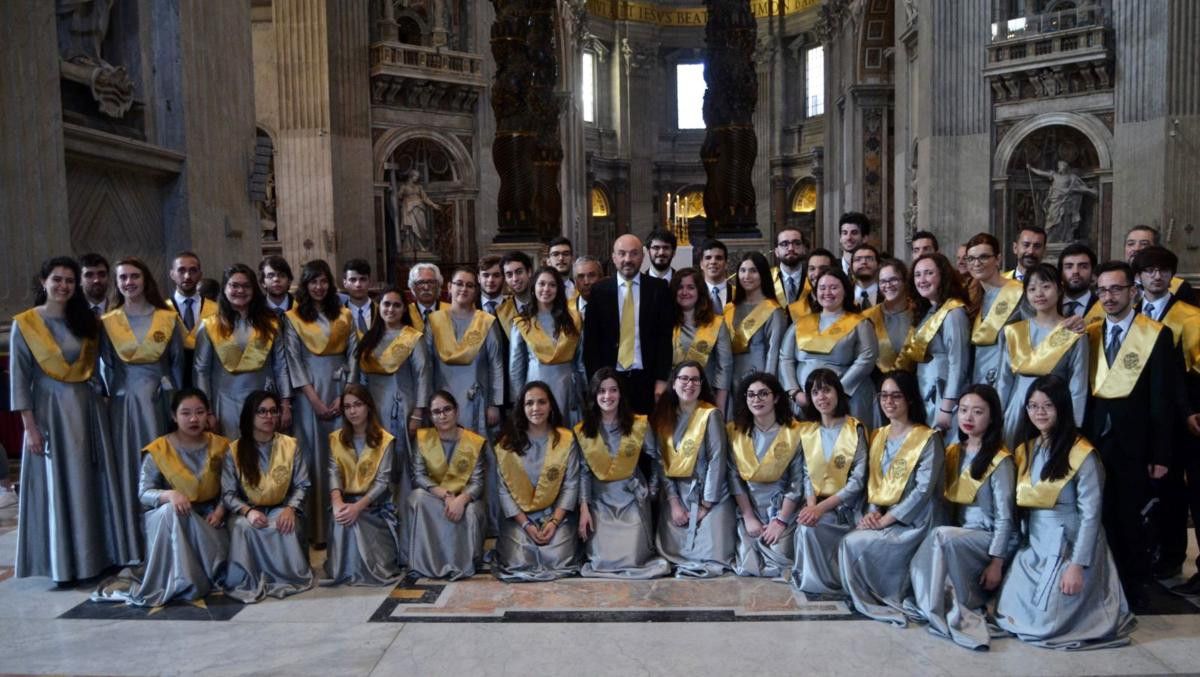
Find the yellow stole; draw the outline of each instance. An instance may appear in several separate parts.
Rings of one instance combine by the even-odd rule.
[[[454,326],[448,310],[439,310],[429,315],[429,330],[433,337],[434,346],[442,362],[453,365],[463,365],[470,364],[483,346],[489,331],[496,318],[482,310],[476,310],[470,324],[460,340],[455,338]]]
[[[195,350],[196,335],[202,320],[216,315],[218,311],[218,304],[198,296],[197,299],[199,303],[198,315],[190,332],[185,325],[181,313],[181,309],[177,308],[174,303],[174,299],[168,299],[167,303],[175,310],[178,324],[183,335],[183,345],[186,350]]]
[[[208,432],[207,460],[200,477],[195,476],[169,442],[167,436],[159,437],[141,450],[149,454],[160,472],[174,490],[183,494],[189,501],[203,503],[214,499],[221,494],[221,476],[224,457],[229,447],[229,440]]]
[[[765,299],[746,315],[736,328],[734,327],[736,308],[735,304],[731,303],[727,304],[724,310],[724,316],[726,325],[731,334],[732,350],[734,354],[742,354],[748,352],[750,340],[766,323],[771,314],[779,307],[777,303],[769,299]]]
[[[1106,319],[1106,315],[1101,304],[1098,301],[1092,305],[1091,309],[1087,311],[1084,317],[1085,325],[1089,327],[1098,322],[1102,323]]]
[[[234,332],[223,333],[218,317],[214,316],[203,320],[206,328],[206,335],[213,346],[215,354],[227,372],[233,374],[253,372],[261,369],[269,358],[274,341],[274,337],[269,337],[253,328],[244,348],[240,347],[234,338]]]
[[[972,344],[978,346],[989,346],[995,344],[1001,330],[1019,307],[1023,291],[1023,284],[1014,280],[1004,284],[993,303],[986,314],[982,313],[975,318],[971,339]]]
[[[806,274],[801,272],[802,285],[800,293],[795,302],[788,304],[788,311],[792,322],[796,322],[799,318],[811,313],[811,308],[808,304],[808,300],[811,293],[811,283]],[[777,299],[786,299],[787,297],[784,279],[778,266],[772,269],[773,278]]]
[[[833,350],[837,343],[850,333],[865,319],[862,315],[855,313],[845,313],[823,331],[819,330],[820,314],[813,313],[801,318],[796,323],[795,337],[797,350],[815,354],[828,354]]]
[[[1172,330],[1175,345],[1181,349],[1183,355],[1186,371],[1196,370],[1197,365],[1200,361],[1200,309],[1185,302],[1176,300],[1163,318],[1161,322]]]
[[[535,513],[552,505],[559,495],[574,439],[572,431],[565,428],[558,428],[558,444],[549,444],[536,488],[532,484],[522,465],[520,456],[499,444],[495,446],[499,473],[514,500],[524,513]]]
[[[354,447],[344,445],[341,440],[341,431],[337,430],[329,434],[330,449],[341,476],[343,493],[350,495],[361,495],[366,493],[372,485],[385,451],[394,440],[394,436],[384,430],[379,445],[372,447],[364,447],[362,457],[358,456]]]
[[[923,322],[911,333],[908,341],[902,350],[900,359],[911,363],[923,363],[928,361],[929,357],[927,353],[929,344],[937,334],[950,311],[965,306],[960,300],[952,298],[943,303],[934,313]]]
[[[477,464],[482,450],[487,440],[471,431],[464,429],[459,430],[460,437],[449,460],[446,459],[441,440],[436,428],[422,428],[417,431],[417,448],[424,462],[429,477],[441,488],[451,493],[457,494],[463,490]]]
[[[734,423],[728,423],[726,427],[731,450],[739,475],[744,481],[759,483],[775,482],[780,479],[797,453],[801,441],[800,424],[794,421],[787,426],[781,427],[767,452],[761,460],[756,455],[752,434],[740,432]]]
[[[1018,479],[1016,489],[1016,503],[1021,508],[1053,508],[1062,490],[1073,478],[1087,456],[1095,450],[1092,444],[1082,436],[1078,436],[1069,453],[1069,468],[1065,477],[1055,480],[1040,480],[1034,486],[1031,475],[1032,463],[1032,455],[1027,449],[1027,444],[1018,445],[1015,455],[1018,468]]]
[[[516,317],[515,325],[533,354],[543,364],[560,364],[569,362],[574,358],[579,341],[580,335],[571,336],[561,332],[555,339],[546,334],[541,324],[536,317],[532,318]],[[572,316],[577,331],[580,327],[576,317]]]
[[[1064,324],[1060,323],[1036,348],[1032,347],[1030,335],[1033,320],[1024,320],[1004,327],[1004,332],[1010,366],[1015,373],[1026,376],[1040,376],[1049,374],[1082,335],[1067,328]]]
[[[510,295],[505,297],[496,309],[495,319],[499,321],[505,337],[510,336],[512,323],[518,315],[518,309],[514,297]]]
[[[1093,396],[1106,399],[1127,397],[1135,386],[1143,368],[1148,360],[1163,325],[1135,312],[1132,324],[1111,367],[1107,363],[1104,350],[1106,340],[1104,323],[1088,327],[1091,355],[1090,381]]]
[[[574,429],[583,455],[593,475],[600,480],[608,482],[627,479],[634,474],[648,427],[648,418],[643,415],[635,415],[633,425],[630,434],[621,436],[619,447],[614,453],[608,448],[603,433],[593,437],[586,437],[583,433],[583,422],[578,423]]]
[[[266,471],[260,473],[259,483],[250,486],[238,470],[239,482],[250,503],[256,506],[277,506],[285,499],[291,484],[293,466],[298,447],[296,438],[277,433],[274,437]],[[230,454],[236,453],[236,441],[231,444]]]
[[[417,344],[423,337],[423,333],[412,327],[404,326],[399,333],[385,349],[376,357],[374,351],[364,351],[360,357],[359,362],[361,369],[364,373],[381,375],[394,374],[411,355]]]
[[[1016,280],[1016,270],[1012,269],[1002,273],[1002,277],[1011,280],[1018,281],[1020,280]]]
[[[899,502],[911,474],[916,467],[921,452],[928,441],[936,433],[933,429],[919,425],[913,427],[902,442],[885,475],[882,469],[882,462],[890,428],[890,424],[876,430],[872,439],[869,456],[868,498],[871,504],[882,506],[892,506]]]
[[[977,480],[972,477],[969,464],[959,471],[960,456],[962,452],[960,444],[952,444],[946,448],[944,469],[945,477],[945,484],[944,495],[947,500],[955,504],[969,505],[974,502],[978,491],[1003,460],[1011,456],[1010,452],[1003,447],[997,451],[982,478]]]
[[[73,383],[84,382],[91,378],[94,370],[98,351],[96,339],[82,339],[80,353],[75,362],[68,364],[52,333],[37,310],[32,308],[14,316],[14,320],[19,328],[24,339],[36,361],[46,374],[58,381]]]
[[[329,323],[329,335],[325,334],[318,322],[306,322],[298,315],[298,308],[294,308],[285,313],[305,346],[312,354],[319,356],[326,356],[337,355],[345,352],[347,348],[349,335],[353,328],[352,316],[349,310],[342,307],[337,318]]]
[[[887,330],[884,313],[884,307],[882,303],[870,307],[861,315],[872,322],[879,347],[879,355],[876,365],[880,371],[886,373],[899,368],[899,350],[892,344],[890,336]],[[910,325],[907,335],[906,343],[913,335],[913,329]]]
[[[825,457],[822,440],[820,422],[799,422],[799,432],[808,473],[817,496],[831,496],[842,490],[845,486],[857,451],[861,424],[856,418],[847,415],[840,430],[829,460]]]
[[[695,360],[705,367],[718,341],[719,333],[724,318],[716,316],[706,326],[696,326],[692,342],[686,351],[682,348],[681,339],[681,327],[676,326],[673,331],[672,343],[673,347],[673,365],[686,360]]]
[[[1173,276],[1169,284],[1169,290],[1173,295],[1176,294],[1181,287],[1185,280],[1182,278],[1177,276]]]
[[[418,304],[415,302],[408,304],[408,312],[412,327],[419,332],[423,333],[425,329],[425,322],[421,314]],[[439,299],[434,306],[434,312],[443,308],[443,304]]]
[[[159,360],[170,343],[176,320],[176,315],[173,311],[165,309],[155,309],[152,314],[151,324],[144,341],[139,343],[132,329],[124,309],[118,308],[103,314],[102,321],[106,333],[118,356],[123,362],[131,364],[152,364]]]
[[[677,451],[673,433],[659,440],[666,476],[674,478],[687,478],[692,476],[700,450],[703,446],[710,411],[716,407],[705,402],[699,402],[693,412],[683,433]]]

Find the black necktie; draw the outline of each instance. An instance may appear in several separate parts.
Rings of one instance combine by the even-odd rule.
[[[1068,301],[1066,305],[1067,313],[1068,316],[1080,314],[1079,312],[1082,307],[1081,303],[1077,301]]]
[[[365,333],[368,329],[366,322],[366,319],[364,315],[364,308],[357,308],[357,328],[360,333]]]
[[[496,307],[496,302],[490,300],[484,303],[487,312],[490,314],[495,315]]]
[[[865,290],[860,291],[860,300],[859,305],[860,309],[865,310],[871,308],[871,302],[869,297],[869,293]]]
[[[713,287],[711,291],[713,299],[714,311],[718,313],[723,312],[723,304],[721,300],[721,296],[719,288]]]
[[[101,315],[102,310],[99,304],[94,304],[96,305],[92,305],[91,309],[94,314],[98,316]]]
[[[189,332],[194,328],[195,322],[195,317],[193,309],[194,299],[189,298],[185,300],[185,309],[183,319],[184,325]]]
[[[1112,366],[1119,351],[1121,343],[1120,338],[1122,331],[1121,326],[1113,326],[1110,335],[1110,340],[1107,345],[1105,351],[1108,366]]]

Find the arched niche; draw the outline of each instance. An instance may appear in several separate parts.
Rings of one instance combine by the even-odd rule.
[[[821,198],[816,178],[810,176],[798,179],[792,186],[788,194],[787,209],[785,216],[785,228],[799,230],[810,245],[815,241],[816,219],[818,206]]]

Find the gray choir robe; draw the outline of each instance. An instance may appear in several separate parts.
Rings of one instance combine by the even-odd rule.
[[[875,389],[871,376],[878,358],[879,348],[873,325],[870,321],[864,320],[856,325],[853,331],[835,343],[831,351],[826,354],[797,350],[794,324],[787,329],[782,342],[779,370],[780,380],[785,390],[803,389],[808,376],[818,368],[828,368],[837,374],[849,398],[850,414],[861,421],[870,422],[874,420],[874,412],[876,408]],[[842,317],[840,312],[837,316],[826,316],[822,314],[819,320],[819,330],[823,331]],[[795,413],[802,416],[802,411],[793,403]]]
[[[480,435],[487,436],[486,411],[488,406],[501,406],[504,401],[504,355],[501,349],[502,334],[498,320],[493,323],[483,345],[472,362],[465,365],[454,365],[443,362],[436,349],[431,331],[425,330],[428,350],[433,366],[433,390],[444,389],[453,394],[458,402],[459,421],[462,426]],[[459,319],[450,314],[456,339],[460,339],[471,324],[471,318]]]
[[[424,577],[454,580],[469,578],[475,574],[478,561],[482,560],[486,521],[484,496],[485,480],[485,451],[481,452],[467,482],[462,491],[471,497],[459,522],[453,522],[445,516],[445,503],[430,492],[436,485],[429,476],[424,458],[414,447],[411,457],[413,488],[407,500],[407,516],[405,523],[409,570]],[[458,443],[442,441],[442,448],[447,462],[451,459]]]
[[[1001,461],[977,492],[974,501],[970,505],[946,504],[953,515],[949,521],[953,525],[935,527],[918,549],[911,566],[912,597],[905,604],[906,610],[916,619],[928,622],[930,633],[950,638],[959,645],[971,649],[987,648],[991,642],[985,606],[994,593],[982,589],[979,579],[992,558],[1008,559],[1015,547],[1015,465],[1011,456]],[[967,472],[976,454],[962,454],[957,473]]]
[[[293,461],[290,489],[281,503],[274,506],[258,506],[250,504],[240,484],[236,466],[236,441],[225,456],[222,474],[223,500],[229,513],[227,520],[230,541],[228,565],[224,585],[226,595],[243,603],[255,603],[267,596],[282,598],[311,589],[316,583],[316,576],[310,566],[304,538],[304,503],[311,486],[309,469],[303,451],[298,449]],[[292,507],[296,514],[295,527],[290,534],[282,534],[277,530],[276,521],[282,509]],[[241,512],[248,508],[258,509],[268,517],[269,525],[261,529],[254,527]],[[272,444],[256,444],[260,471],[266,473],[269,467]]]
[[[649,579],[670,574],[670,565],[664,558],[657,556],[654,546],[653,522],[650,508],[651,488],[658,485],[656,477],[648,483],[641,470],[635,467],[632,477],[621,480],[603,481],[594,475],[586,459],[581,457],[580,502],[588,506],[594,531],[585,543],[587,560],[580,573],[585,577],[624,579]],[[619,424],[607,425],[601,422],[600,433],[611,455],[619,451],[622,436]],[[652,459],[655,473],[661,467],[653,431],[647,428],[641,451]]]
[[[510,330],[508,370],[509,374],[510,400],[516,403],[521,389],[527,382],[542,381],[549,385],[557,405],[563,417],[565,427],[572,427],[581,420],[587,381],[582,352],[582,335],[577,343],[574,359],[560,364],[547,364],[540,362],[526,342],[515,321]],[[553,318],[549,312],[541,312],[535,317],[547,337],[556,338]]]
[[[997,381],[1007,362],[1007,357],[1002,344],[1003,326],[998,335],[996,342],[990,345],[976,345],[972,344],[973,352],[971,384],[986,384],[995,387]],[[980,316],[984,318],[998,297],[1002,287],[985,288],[980,311]],[[1023,309],[1026,304],[1023,294],[1021,300],[1006,321],[1005,325],[1013,324],[1026,318]]]
[[[751,538],[747,532],[742,515],[735,503],[737,543],[733,571],[737,576],[780,578],[789,576],[792,568],[795,548],[794,534],[796,529],[795,512],[786,520],[786,528],[774,545],[766,545],[758,538]],[[788,467],[777,481],[771,482],[750,482],[742,479],[731,453],[728,460],[728,478],[731,495],[748,495],[756,517],[764,528],[780,514],[785,499],[797,502],[797,512],[803,495],[803,453],[798,443],[797,449]],[[761,461],[776,439],[779,429],[766,433],[754,428],[752,434],[756,457]]]
[[[331,512],[328,519],[329,525],[328,556],[325,564],[326,579],[323,584],[342,584],[372,586],[395,584],[401,575],[399,522],[392,499],[391,480],[395,455],[394,442],[385,449],[371,485],[365,494],[370,504],[349,527],[336,523]],[[331,454],[327,470],[330,491],[339,490],[345,503],[355,502],[364,496],[345,493],[341,468]],[[353,441],[357,458],[361,456],[366,438],[356,436]]]
[[[56,380],[43,371],[22,335],[16,322],[12,323],[9,361],[12,411],[31,410],[45,441],[45,454],[32,454],[23,439],[19,494],[17,548],[15,562],[15,577],[47,576],[60,583],[96,576],[109,566],[127,564],[138,560],[139,524],[134,521],[135,508],[123,505],[124,494],[120,488],[120,471],[113,452],[108,422],[98,394],[99,380],[95,377],[89,382],[72,383]],[[43,318],[68,364],[78,359],[83,345],[69,330],[64,318]]]
[[[778,369],[781,344],[787,324],[786,315],[782,309],[776,309],[769,318],[750,338],[747,352],[733,355],[733,371],[729,389],[734,392],[743,378],[752,373],[759,372],[778,374]],[[756,307],[746,303],[735,306],[733,327],[738,327],[743,319]],[[734,397],[730,396],[727,402],[725,415],[732,418]]]
[[[971,328],[970,320],[964,308],[956,308],[947,314],[938,332],[929,343],[927,350],[928,362],[917,363],[916,370],[919,390],[926,409],[926,423],[931,427],[941,406],[941,399],[957,400],[963,390],[969,383],[972,347],[970,342]],[[952,418],[951,425],[945,432],[947,437],[957,430],[956,421]],[[921,321],[922,325],[937,310],[934,306]]]
[[[129,605],[155,607],[162,606],[173,600],[200,600],[221,585],[228,556],[228,533],[224,526],[212,527],[206,519],[221,503],[221,494],[207,502],[192,502],[190,515],[179,515],[172,503],[160,501],[163,492],[173,488],[162,474],[151,455],[143,454],[139,480],[140,500],[146,511],[142,515],[146,538],[145,559],[138,569],[125,569],[119,575],[104,582],[90,598],[94,601],[124,602]],[[195,448],[173,447],[186,468],[196,477],[200,477],[206,468],[208,459],[208,444],[204,443]]]
[[[101,374],[110,397],[109,408],[114,454],[119,474],[118,481],[122,494],[122,504],[134,511],[131,518],[135,524],[141,520],[138,503],[141,450],[148,444],[167,432],[170,421],[171,391],[181,387],[184,362],[182,340],[178,322],[172,322],[172,337],[158,361],[148,364],[129,364],[121,359],[106,332],[102,328],[100,346]],[[136,316],[125,315],[138,344],[143,343],[150,328],[153,317],[152,313]]]
[[[909,566],[914,554],[933,527],[939,525],[942,509],[944,448],[941,436],[933,434],[920,453],[916,467],[912,470],[900,500],[885,511],[882,507],[871,504],[868,509],[892,514],[897,520],[893,525],[877,530],[857,529],[846,535],[840,546],[839,563],[844,591],[850,596],[857,611],[871,618],[903,626],[906,622],[903,605],[910,592]],[[902,440],[886,442],[883,468],[885,473]]]
[[[885,306],[881,311],[889,343],[895,354],[899,355],[904,348],[909,332],[913,329],[912,320],[912,310],[908,308],[898,312],[888,312]],[[866,427],[872,430],[887,424],[886,420],[878,406],[873,405],[871,409],[871,416],[863,422]],[[873,382],[877,386],[883,375],[876,370]]]
[[[213,412],[218,420],[221,433],[232,438],[238,436],[241,411],[249,394],[257,390],[271,390],[284,399],[293,397],[288,367],[283,325],[287,325],[287,320],[281,318],[281,323],[273,342],[270,356],[260,369],[236,374],[227,371],[216,354],[205,325],[201,325],[197,332],[193,374],[193,384],[209,397]],[[233,339],[243,349],[252,335],[252,325],[239,316],[234,325]]]
[[[867,480],[868,445],[865,432],[861,429],[846,484],[835,494],[840,501],[837,507],[823,514],[815,526],[798,525],[795,537],[795,549],[792,579],[793,586],[801,592],[815,594],[840,593],[842,589],[839,561],[839,550],[842,539],[854,530],[861,515],[861,507]],[[822,452],[827,460],[831,459],[842,426],[840,422],[833,427],[821,427]],[[802,462],[804,496],[817,494],[806,462]]]
[[[540,525],[551,518],[557,508],[567,512],[547,545],[537,545],[514,517],[522,511],[513,498],[505,482],[499,482],[499,497],[503,518],[496,541],[496,559],[492,572],[498,579],[508,582],[547,581],[577,574],[581,564],[576,509],[579,497],[580,451],[577,444],[573,442],[558,495],[554,503],[539,511],[525,515]],[[531,438],[521,462],[532,486],[536,487],[542,471],[550,437]]]
[[[312,385],[319,399],[327,405],[342,393],[345,383],[357,380],[357,363],[353,357],[357,347],[357,332],[351,327],[345,352],[327,356],[315,355],[308,350],[291,321],[286,319],[284,337],[287,359],[287,369],[293,391],[293,429],[308,467],[313,470],[312,487],[305,510],[308,541],[324,544],[328,530],[329,496],[328,475],[320,470],[328,466],[330,455],[328,435],[342,427],[342,416],[327,421],[319,419],[306,396],[300,390],[307,385]],[[316,322],[328,337],[331,323],[324,315],[319,314]]]
[[[1014,372],[1012,364],[1008,357],[1006,338],[1002,332],[999,343],[1003,351],[1004,361],[996,386],[1001,402],[1005,403],[1003,432],[1005,443],[1014,450],[1019,443],[1017,437],[1021,421],[1025,418],[1024,401],[1030,387],[1038,377],[1021,375]],[[1076,427],[1082,426],[1089,395],[1089,361],[1090,347],[1087,335],[1082,335],[1063,356],[1050,372],[1060,377],[1069,384]],[[1028,328],[1031,347],[1036,348],[1054,330],[1043,328],[1031,320],[1024,325]]]
[[[712,389],[717,390],[732,390],[733,358],[730,335],[727,326],[722,322],[719,328],[716,342],[705,365],[705,375]],[[681,348],[685,353],[691,346],[695,339],[695,327],[687,324],[678,326],[680,331],[679,342]]]
[[[656,543],[659,553],[676,567],[675,577],[717,577],[731,569],[736,551],[736,511],[727,485],[726,438],[723,417],[716,408],[709,410],[703,447],[699,452],[692,475],[685,478],[674,478],[664,475],[656,537]],[[678,498],[689,515],[688,525],[681,527],[672,524],[669,500],[672,496]],[[688,423],[688,417],[680,415],[673,434],[674,443],[679,442]],[[702,522],[696,522],[701,501],[713,506]]]
[[[997,625],[1021,639],[1043,647],[1059,649],[1092,649],[1126,645],[1136,621],[1130,610],[1101,525],[1103,470],[1096,451],[1084,459],[1075,475],[1062,489],[1053,508],[1024,510],[1022,543],[1004,580],[996,605]],[[1069,563],[1084,566],[1084,583],[1081,591],[1071,596],[1064,595],[1059,587],[1062,575]],[[1049,453],[1039,447],[1034,453],[1031,477],[1040,478]]]

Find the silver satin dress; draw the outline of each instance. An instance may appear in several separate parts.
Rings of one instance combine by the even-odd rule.
[[[319,399],[327,405],[342,393],[345,383],[356,380],[356,363],[353,358],[357,345],[357,333],[351,328],[345,352],[326,356],[315,355],[308,350],[290,320],[285,320],[286,329],[284,333],[288,372],[293,392],[293,429],[308,467],[312,470],[312,486],[305,509],[307,537],[310,542],[323,543],[328,532],[329,498],[328,474],[320,470],[328,467],[330,456],[328,437],[330,433],[342,427],[342,416],[329,420],[319,419],[307,398],[301,391],[304,386],[312,385]],[[330,331],[330,321],[323,315],[318,315],[317,323],[327,337]]]
[[[876,406],[874,382],[870,379],[878,358],[879,348],[873,325],[869,320],[858,323],[854,330],[835,343],[831,351],[827,354],[796,350],[796,324],[788,328],[782,342],[779,369],[779,376],[785,391],[802,390],[809,375],[818,368],[828,368],[837,374],[849,398],[850,414],[864,423],[873,421]],[[821,316],[819,320],[819,330],[824,330],[841,318],[841,314],[831,317]],[[794,413],[803,416],[801,409],[793,403]]]
[[[1002,332],[999,342],[1003,350],[1004,360],[996,386],[1001,401],[1004,405],[1004,420],[1003,429],[1004,439],[1009,449],[1014,449],[1022,442],[1016,439],[1021,422],[1025,417],[1024,401],[1030,387],[1038,377],[1016,374],[1008,357],[1006,338]],[[1060,377],[1069,384],[1076,427],[1082,426],[1090,392],[1089,377],[1090,344],[1087,335],[1079,337],[1050,372]],[[1036,348],[1054,330],[1043,328],[1031,321],[1028,322],[1031,347]]]
[[[269,358],[259,370],[234,374],[227,371],[217,356],[212,343],[207,334],[207,327],[202,324],[197,332],[193,374],[193,384],[207,395],[220,426],[220,432],[231,439],[239,436],[239,421],[244,402],[252,392],[259,390],[270,390],[285,399],[293,397],[288,367],[283,325],[289,324],[285,318],[280,318],[281,325],[273,342]],[[239,347],[244,348],[252,334],[252,327],[249,322],[239,317],[235,323],[232,338]]]
[[[716,342],[710,353],[704,369],[706,378],[713,390],[724,390],[728,391],[732,389],[733,365],[733,356],[730,336],[727,326],[722,322],[719,328]],[[690,325],[680,325],[680,346],[685,353],[691,346],[695,339],[695,328]]]
[[[654,478],[648,483],[640,469],[635,467],[632,476],[623,480],[603,481],[595,476],[585,458],[581,456],[580,501],[588,506],[594,530],[585,543],[587,561],[580,570],[583,577],[622,579],[652,579],[670,574],[670,564],[655,552],[650,487],[658,486]],[[600,432],[611,456],[620,448],[621,432],[619,424],[608,425],[600,423]],[[653,433],[648,428],[640,452],[653,460],[652,467],[657,469],[661,466]]]
[[[996,383],[1007,362],[1007,356],[1002,344],[1003,328],[1002,326],[996,342],[991,345],[982,346],[972,344],[973,352],[971,384],[985,384],[996,387]],[[980,311],[980,316],[984,318],[998,297],[1002,287],[985,288]],[[1026,319],[1022,310],[1026,304],[1022,294],[1022,300],[1011,313],[1004,325],[1008,325]]]
[[[469,578],[475,574],[478,561],[482,560],[486,522],[484,494],[485,484],[485,454],[482,449],[463,491],[471,497],[459,522],[452,522],[444,515],[445,503],[430,492],[436,485],[429,476],[424,459],[414,448],[411,458],[413,486],[407,500],[407,515],[405,523],[409,570],[424,577],[454,580]],[[442,442],[442,449],[448,463],[452,457],[458,443]]]
[[[510,329],[508,370],[509,374],[510,401],[516,402],[523,386],[530,381],[543,381],[549,386],[564,420],[564,427],[571,428],[581,420],[587,380],[583,361],[582,340],[577,341],[574,358],[570,361],[558,364],[547,364],[540,362],[527,344],[515,321]],[[554,319],[549,312],[540,312],[535,319],[548,337],[555,337]]]
[[[123,504],[120,467],[115,461],[109,428],[98,392],[100,379],[77,383],[58,381],[44,372],[34,357],[15,321],[11,330],[9,363],[12,411],[31,410],[46,443],[44,456],[31,453],[23,439],[18,512],[18,534],[15,567],[15,577],[47,576],[60,583],[97,576],[108,566],[129,564],[139,559],[140,524],[133,518],[137,511]],[[67,362],[72,364],[79,356],[83,345],[69,330],[64,318],[43,318]]]
[[[580,461],[581,451],[573,441],[558,496],[553,504],[539,511],[525,514],[539,525],[552,517],[556,509],[566,510],[566,514],[556,529],[551,541],[545,545],[537,545],[513,517],[521,511],[503,480],[499,484],[499,497],[503,518],[496,541],[496,560],[493,566],[493,573],[498,579],[508,582],[548,581],[577,574],[580,569],[581,557],[577,531],[578,524],[576,511],[579,495]],[[543,468],[549,440],[549,436],[539,439],[531,438],[521,462],[532,486],[536,487]]]
[[[762,326],[749,339],[747,352],[733,355],[733,371],[730,383],[730,396],[727,402],[726,418],[731,418],[733,413],[733,394],[743,378],[754,372],[764,372],[777,375],[778,371],[781,345],[787,324],[785,312],[781,309],[776,309]],[[735,306],[733,327],[738,327],[743,319],[756,307],[746,303]]]
[[[912,310],[908,308],[898,312],[889,312],[885,307],[881,312],[889,342],[895,354],[899,355],[903,349],[909,333],[913,328],[912,323]],[[872,405],[870,417],[863,422],[868,430],[873,430],[887,424],[886,420],[876,403]],[[876,365],[876,369],[873,373],[873,382],[877,388],[882,379],[882,374]],[[877,344],[879,339],[877,334]]]
[[[719,576],[732,569],[736,548],[736,509],[728,489],[726,460],[727,448],[723,416],[716,408],[709,410],[703,447],[699,452],[692,475],[686,478],[667,477],[664,469],[656,542],[659,553],[675,566],[675,576],[705,578]],[[670,497],[678,497],[689,516],[688,524],[680,528],[671,522]],[[688,424],[688,417],[680,415],[674,433],[674,442],[678,444]],[[702,500],[713,506],[702,522],[697,523],[698,511]]]
[[[223,500],[229,513],[227,520],[230,543],[228,564],[224,586],[226,595],[244,603],[255,603],[268,596],[282,598],[311,589],[316,583],[316,576],[309,563],[304,536],[305,515],[303,509],[305,498],[310,489],[310,475],[304,454],[298,449],[293,461],[291,483],[283,502],[274,506],[257,506],[250,503],[240,485],[236,469],[236,446],[232,443],[225,457],[222,475]],[[277,530],[276,521],[282,509],[292,507],[296,514],[295,527],[290,534],[282,534]],[[241,513],[244,508],[254,508],[264,513],[269,521],[268,526],[260,529],[253,526]],[[257,444],[260,472],[267,473],[270,464],[271,443]]]
[[[453,394],[458,403],[459,422],[462,426],[480,435],[487,436],[486,411],[488,406],[501,406],[504,402],[504,355],[501,349],[501,331],[497,319],[472,363],[462,365],[444,364],[437,352],[431,331],[425,330],[429,355],[433,364],[433,390],[444,389]],[[460,339],[471,324],[472,319],[460,319],[450,315],[456,339]]]
[[[385,449],[371,485],[365,495],[370,502],[352,526],[347,527],[337,523],[331,513],[328,518],[329,528],[328,552],[325,567],[327,578],[322,584],[342,584],[371,586],[395,584],[401,576],[400,547],[400,527],[392,497],[391,481],[395,451],[392,443]],[[344,489],[342,473],[335,459],[331,458],[327,469],[330,491],[342,490],[344,503],[357,502],[363,495],[347,494]],[[355,437],[353,441],[357,459],[361,456],[366,438]]]
[[[960,646],[971,649],[987,648],[991,641],[985,606],[994,594],[984,589],[978,581],[993,557],[1007,560],[1015,547],[1015,464],[1010,456],[999,463],[986,482],[981,485],[971,505],[947,504],[951,526],[936,526],[921,545],[912,561],[910,577],[913,595],[905,607],[913,618],[927,622],[930,633],[951,639]],[[964,472],[976,456],[972,453],[961,458],[958,473]]]
[[[737,540],[733,571],[737,576],[776,578],[787,578],[792,570],[795,546],[794,536],[796,528],[795,513],[786,520],[787,525],[777,542],[768,546],[758,538],[752,538],[748,535],[741,512],[735,505]],[[742,479],[731,453],[728,462],[728,478],[731,495],[748,495],[757,518],[764,528],[780,514],[784,501],[790,499],[800,505],[803,495],[803,453],[797,443],[797,449],[788,467],[777,481],[771,482],[749,482]],[[771,448],[780,429],[765,434],[755,428],[752,433],[755,454],[760,461]]]
[[[1126,645],[1136,621],[1129,608],[1101,525],[1103,472],[1097,452],[1087,456],[1071,481],[1064,486],[1053,508],[1024,510],[1024,525],[1022,543],[1003,582],[996,606],[996,621],[1001,628],[1023,640],[1046,648],[1069,649],[1105,648]],[[1060,580],[1067,566],[1073,563],[1085,567],[1083,589],[1070,597],[1061,593]],[[1039,479],[1049,453],[1038,448],[1034,454],[1031,476]]]
[[[795,550],[792,577],[792,586],[801,592],[815,594],[842,593],[842,587],[839,563],[839,550],[843,538],[855,529],[861,514],[867,479],[868,447],[865,433],[860,431],[846,484],[835,494],[840,502],[836,508],[823,514],[815,526],[798,525],[795,534]],[[841,428],[840,424],[831,428],[821,427],[822,451],[827,461],[831,459]],[[817,494],[806,462],[802,460],[803,486],[805,496]]]
[[[947,314],[938,332],[928,344],[927,351],[928,362],[918,363],[916,369],[919,391],[926,408],[926,424],[932,426],[943,399],[957,400],[969,382],[972,348],[970,341],[971,329],[970,320],[964,308],[956,308]],[[957,431],[956,417],[952,417],[951,426],[944,432],[947,439]],[[922,320],[922,325],[936,310],[935,306]]]
[[[906,624],[904,601],[911,593],[909,566],[916,551],[932,529],[939,524],[942,511],[944,449],[941,437],[933,434],[920,453],[916,467],[912,470],[900,500],[886,511],[897,519],[896,523],[878,530],[855,529],[842,540],[839,554],[843,588],[851,598],[857,611],[871,618],[902,626]],[[902,440],[886,443],[883,467],[885,474]],[[872,504],[867,509],[878,508]]]

